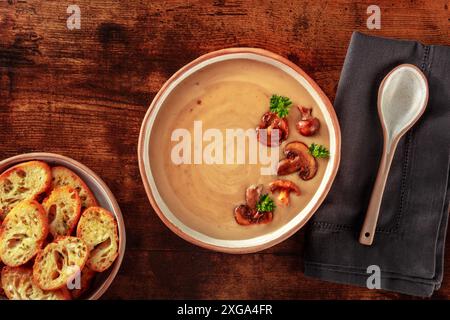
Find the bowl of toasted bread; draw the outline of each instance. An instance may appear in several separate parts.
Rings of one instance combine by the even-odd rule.
[[[68,157],[49,153],[30,153],[16,156],[0,161],[0,242],[1,294],[0,299],[5,298],[15,300],[44,300],[97,299],[101,297],[111,284],[119,270],[124,255],[126,236],[123,218],[118,204],[108,186],[91,170],[82,164]]]

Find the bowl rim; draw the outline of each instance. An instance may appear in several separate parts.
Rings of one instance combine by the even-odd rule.
[[[191,243],[206,249],[226,253],[241,254],[257,252],[271,247],[285,240],[294,234],[307,223],[320,206],[327,195],[336,176],[339,167],[341,147],[341,133],[338,119],[333,106],[329,99],[315,81],[309,76],[297,65],[285,58],[277,54],[267,50],[259,48],[243,47],[233,47],[210,52],[199,57],[185,65],[172,75],[163,85],[155,96],[146,113],[141,126],[138,144],[138,153],[139,169],[147,196],[152,206],[156,213],[162,221],[170,230],[183,239]],[[158,205],[155,199],[150,186],[145,168],[144,154],[145,144],[145,136],[149,125],[152,126],[149,120],[159,101],[171,84],[177,80],[190,70],[200,64],[220,56],[235,54],[237,53],[257,55],[274,60],[292,69],[306,80],[322,101],[331,119],[335,133],[334,137],[336,146],[333,158],[331,174],[323,190],[315,204],[302,221],[278,237],[263,243],[244,247],[227,247],[204,242],[197,238],[183,231],[169,220]]]
[[[112,283],[116,276],[121,266],[124,256],[126,245],[126,231],[123,216],[120,208],[112,192],[103,180],[93,171],[83,164],[69,157],[53,153],[43,152],[33,152],[13,156],[0,161],[0,173],[3,172],[12,166],[16,165],[25,161],[37,160],[46,162],[47,161],[60,161],[62,162],[57,164],[64,166],[64,163],[68,163],[74,166],[85,174],[91,177],[104,194],[105,193],[106,197],[113,209],[112,212],[117,220],[119,237],[119,249],[118,256],[111,269],[108,276],[101,284],[98,289],[93,292],[84,299],[89,300],[97,300],[105,293]]]

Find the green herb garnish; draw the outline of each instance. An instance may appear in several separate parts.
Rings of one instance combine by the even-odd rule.
[[[331,155],[330,154],[326,147],[322,145],[318,145],[314,143],[312,143],[309,148],[309,152],[313,157],[318,158],[327,158]]]
[[[270,111],[274,113],[277,113],[280,118],[284,118],[288,115],[289,111],[289,107],[290,108],[292,104],[291,100],[287,97],[281,96],[274,94],[270,99]]]
[[[274,201],[270,198],[268,194],[264,194],[263,196],[262,194],[257,204],[257,211],[260,212],[272,212],[275,208],[276,207]]]

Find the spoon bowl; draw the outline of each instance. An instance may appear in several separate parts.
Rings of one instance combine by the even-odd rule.
[[[409,64],[402,64],[393,69],[383,80],[380,86],[378,94],[378,111],[383,133],[384,143],[383,152],[378,172],[362,229],[360,235],[359,242],[364,245],[371,245],[373,241],[383,195],[392,160],[398,143],[400,139],[417,121],[425,111],[428,100],[428,86],[427,79],[420,69],[413,65]]]

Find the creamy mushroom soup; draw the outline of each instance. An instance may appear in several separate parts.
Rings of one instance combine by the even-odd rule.
[[[287,144],[294,141],[300,141],[308,146],[314,143],[329,147],[329,134],[321,111],[307,91],[294,79],[284,72],[270,65],[252,60],[241,59],[218,62],[201,69],[186,79],[173,90],[164,102],[156,117],[152,130],[152,143],[149,147],[150,153],[150,165],[159,193],[173,214],[190,228],[212,237],[227,240],[236,240],[247,239],[266,234],[279,228],[285,224],[301,211],[314,195],[323,177],[328,161],[327,159],[317,159],[318,169],[314,177],[307,181],[300,179],[298,172],[280,177],[276,175],[261,175],[261,163],[226,164],[175,164],[171,159],[172,148],[178,143],[171,140],[173,131],[183,127],[194,135],[194,121],[201,121],[203,130],[210,128],[219,129],[225,135],[225,129],[256,129],[260,122],[262,115],[268,111],[270,98],[274,94],[290,97],[292,103],[287,120],[289,124],[289,136],[279,147],[280,159],[284,159],[283,150]],[[236,206],[245,203],[246,190],[249,186],[263,184],[264,192],[274,199],[276,205],[271,222],[244,226],[237,223],[233,213]],[[290,180],[296,184],[300,190],[300,195],[291,194],[289,206],[282,206],[277,199],[278,194],[269,193],[269,184],[280,178]],[[302,116],[296,106],[312,107],[312,114],[322,123],[319,131],[311,137],[302,136],[295,126]]]

